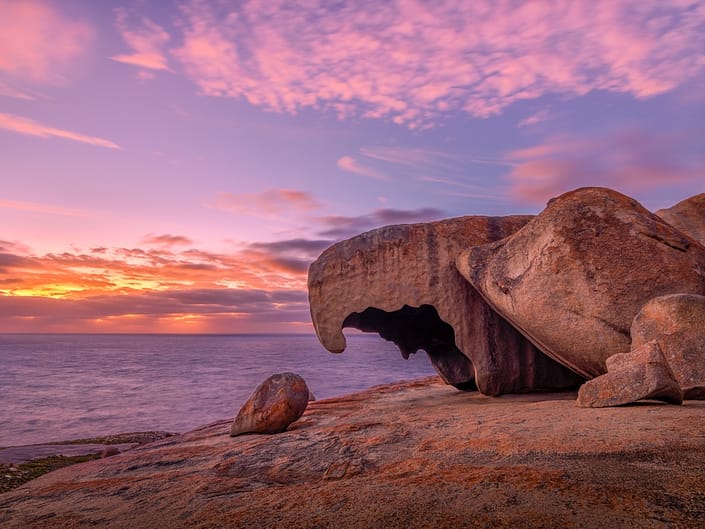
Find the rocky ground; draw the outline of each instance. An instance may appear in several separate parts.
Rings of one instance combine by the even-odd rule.
[[[226,420],[108,457],[57,470],[0,496],[0,526],[4,528],[160,528],[281,527],[314,528],[394,527],[567,528],[700,528],[705,526],[705,401],[688,401],[680,406],[646,402],[620,408],[577,408],[574,393],[507,395],[498,398],[457,391],[434,378],[376,388],[349,396],[312,402],[302,418],[283,434],[228,437],[230,421]]]

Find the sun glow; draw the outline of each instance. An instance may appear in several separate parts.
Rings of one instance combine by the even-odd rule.
[[[48,284],[31,288],[23,289],[0,289],[0,293],[10,296],[27,297],[39,297],[59,299],[63,299],[74,294],[86,291],[83,286],[72,284]]]

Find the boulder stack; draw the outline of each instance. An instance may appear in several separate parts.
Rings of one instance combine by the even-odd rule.
[[[705,249],[632,199],[612,190],[601,188],[582,188],[551,200],[545,210],[518,232],[496,243],[472,247],[461,254],[457,261],[459,271],[481,294],[491,306],[549,356],[588,379],[605,373],[607,357],[630,351],[630,329],[632,321],[643,305],[653,297],[673,293],[705,293],[705,278],[700,271],[705,259]]]

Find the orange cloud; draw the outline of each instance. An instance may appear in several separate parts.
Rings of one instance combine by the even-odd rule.
[[[291,326],[300,331],[308,330],[309,320],[305,283],[307,265],[329,241],[294,240],[269,243],[257,243],[232,254],[216,254],[195,249],[177,251],[164,247],[157,249],[129,248],[96,248],[87,253],[71,252],[34,256],[19,244],[0,241],[0,332],[31,331],[122,332],[207,332],[286,331]]]
[[[35,121],[27,118],[11,114],[0,113],[0,129],[3,129],[20,134],[45,138],[55,137],[88,144],[101,147],[121,150],[123,148],[111,141],[98,137],[85,135],[66,130],[55,128]]]
[[[90,47],[95,32],[88,23],[78,20],[59,11],[54,4],[40,0],[0,0],[0,71],[17,78],[34,82],[57,83],[63,79],[62,71],[74,60],[83,55]]]
[[[203,94],[239,98],[273,111],[295,113],[306,107],[330,110],[342,118],[357,116],[386,119],[413,128],[429,126],[449,111],[464,111],[476,117],[493,116],[515,102],[551,94],[580,96],[594,90],[604,90],[644,98],[664,93],[702,74],[705,64],[701,59],[704,43],[705,3],[645,0],[635,9],[632,0],[593,2],[455,2],[357,2],[344,7],[322,0],[304,3],[245,1],[234,6],[193,0],[182,9],[182,45],[172,52]]]
[[[379,209],[367,215],[352,217],[339,216],[313,218],[322,232],[318,239],[298,238],[250,243],[231,253],[214,253],[195,248],[181,249],[184,244],[191,245],[192,240],[182,235],[148,235],[143,242],[156,246],[125,248],[94,247],[88,251],[75,250],[35,256],[29,248],[15,241],[0,241],[0,332],[311,332],[306,286],[308,265],[336,239],[379,225],[431,220],[444,216],[443,212],[428,208],[418,210]],[[311,197],[293,190],[279,190],[271,196],[307,205]]]
[[[121,54],[111,57],[113,60],[149,70],[159,70],[170,71],[165,51],[167,45],[170,39],[170,35],[164,28],[145,17],[136,17],[136,22],[130,21],[130,14],[127,10],[119,8],[116,11],[116,26],[123,39],[133,51],[128,54]],[[145,78],[146,71],[141,77]]]
[[[584,186],[608,186],[629,194],[661,188],[668,188],[702,179],[705,160],[698,149],[690,149],[693,138],[650,136],[638,131],[623,131],[598,138],[563,136],[551,138],[542,144],[509,152],[506,159],[514,164],[507,176],[510,186],[510,194],[516,199],[530,203],[543,204],[548,199],[574,188]]]

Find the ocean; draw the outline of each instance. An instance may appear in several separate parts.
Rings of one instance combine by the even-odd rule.
[[[422,351],[404,361],[395,345],[371,334],[348,333],[348,346],[342,354],[328,353],[313,335],[170,335],[0,334],[0,447],[14,446],[139,431],[163,431],[183,432],[217,420],[233,417],[258,384],[271,374],[290,371],[302,375],[317,399],[345,394],[380,384],[423,377],[435,373],[427,356]]]

